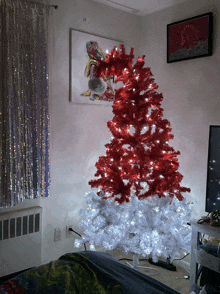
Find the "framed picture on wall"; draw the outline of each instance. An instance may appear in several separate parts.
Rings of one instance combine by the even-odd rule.
[[[115,90],[117,86],[114,82],[114,76],[107,79],[97,79],[95,72],[97,65],[97,60],[101,58],[106,59],[106,53],[111,51],[115,46],[118,48],[121,41],[110,39],[96,35],[74,29],[70,29],[70,94],[69,101],[75,103],[79,104],[102,105],[106,105],[110,106],[113,104],[115,97]]]
[[[180,21],[172,23],[167,25],[167,63],[175,62],[185,60],[202,57],[208,56],[212,56],[212,45],[213,23],[213,16],[212,12],[190,18]]]

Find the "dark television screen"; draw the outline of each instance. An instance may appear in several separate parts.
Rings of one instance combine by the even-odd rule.
[[[218,209],[220,210],[220,126],[210,126],[209,135],[208,157],[207,172],[206,198],[206,212],[208,212],[209,213]]]

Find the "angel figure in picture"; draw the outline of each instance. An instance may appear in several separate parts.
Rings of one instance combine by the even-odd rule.
[[[89,78],[89,84],[88,82],[89,89],[85,92],[80,95],[82,96],[89,97],[89,99],[93,101],[96,100],[102,100],[111,102],[114,101],[115,95],[114,91],[112,87],[111,82],[112,77],[108,78],[103,77],[101,78],[96,77],[96,75],[97,61],[105,59],[105,57],[101,49],[98,45],[98,42],[94,41],[90,41],[86,43],[86,47],[89,59],[86,66],[84,74],[86,78]]]

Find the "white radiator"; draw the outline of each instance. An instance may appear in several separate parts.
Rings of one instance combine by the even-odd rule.
[[[42,221],[42,207],[36,205],[35,207],[9,211],[0,213],[0,277],[19,271],[35,266],[41,265]]]

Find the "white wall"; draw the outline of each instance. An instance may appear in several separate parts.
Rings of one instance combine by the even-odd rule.
[[[74,238],[68,239],[65,238],[65,228],[66,224],[72,224],[74,229],[79,233],[83,233],[83,228],[78,228],[79,213],[80,209],[86,207],[84,196],[91,188],[88,184],[89,180],[94,179],[94,175],[96,171],[95,164],[100,155],[105,155],[105,149],[104,145],[110,141],[111,134],[106,124],[113,116],[111,106],[80,105],[69,102],[69,28],[85,31],[97,35],[109,38],[123,41],[129,52],[131,45],[135,47],[139,38],[140,26],[140,17],[126,13],[93,1],[79,0],[59,0],[55,2],[51,0],[51,4],[57,4],[59,8],[57,10],[53,9],[53,14],[51,26],[52,45],[50,50],[51,66],[51,85],[50,106],[51,128],[51,147],[50,151],[51,173],[51,198],[40,200],[43,207],[43,236],[42,263],[58,258],[63,253],[80,250],[73,246],[74,242]],[[54,227],[62,227],[62,241],[54,242]]]
[[[220,102],[219,98],[220,86],[219,80],[220,78],[220,21],[219,17],[220,11],[219,0],[213,0],[207,1],[203,0],[190,0],[176,6],[142,17],[142,40],[140,51],[146,55],[146,66],[150,67],[157,83],[159,87],[158,91],[163,94],[162,106],[164,109],[164,117],[170,121],[174,139],[169,141],[170,145],[182,153],[178,158],[180,165],[179,171],[184,177],[181,184],[191,188],[191,192],[184,195],[187,200],[198,202],[194,206],[193,210],[195,218],[199,218],[203,215],[206,215],[205,209],[206,184],[208,147],[209,125],[220,125]],[[206,13],[213,12],[214,26],[213,56],[195,59],[172,63],[166,63],[166,53],[167,39],[166,34],[167,24]]]

